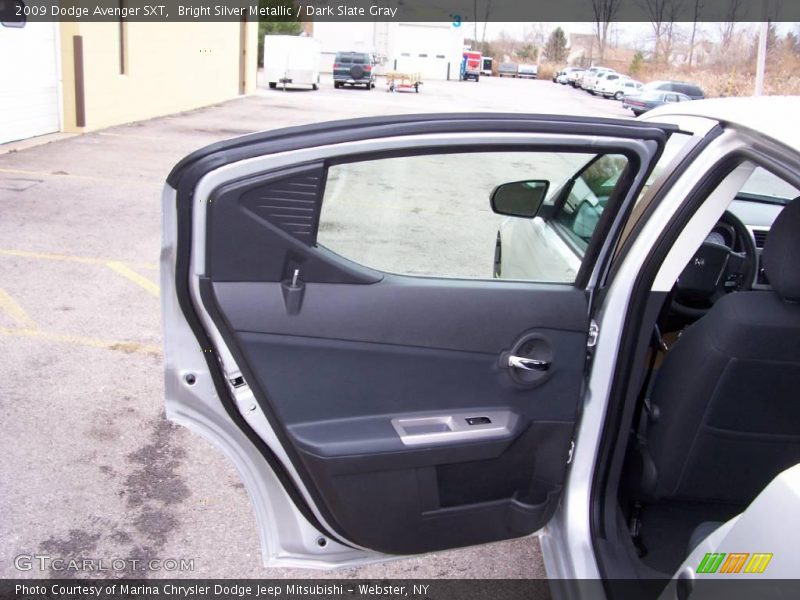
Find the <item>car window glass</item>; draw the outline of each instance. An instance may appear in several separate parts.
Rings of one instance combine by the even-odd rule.
[[[662,174],[664,170],[673,160],[691,138],[691,135],[684,133],[676,132],[671,134],[665,145],[661,156],[651,172],[636,201],[638,203],[646,193],[649,188],[658,177]]]
[[[392,157],[329,166],[316,243],[356,263],[385,272],[417,276],[486,279],[497,278],[566,283],[574,282],[582,254],[626,162],[622,156],[596,158],[592,153],[544,152],[481,152]],[[502,216],[493,212],[489,198],[498,184],[545,179],[549,184],[546,215],[533,218]],[[551,216],[553,201],[575,176],[568,209],[563,209],[557,225]],[[502,240],[500,262],[497,255],[498,240]],[[577,245],[565,236],[574,237],[582,242]],[[566,226],[570,233],[556,232]]]
[[[784,203],[800,196],[800,191],[789,183],[761,167],[756,167],[753,172],[740,190],[740,194],[751,195],[764,199],[772,199],[779,202]]]
[[[649,175],[636,200],[631,214],[624,227],[623,233],[616,248],[621,248],[624,242],[630,234],[636,224],[644,213],[646,208],[646,203],[641,201],[646,197],[652,185],[662,174],[667,166],[671,164],[676,157],[690,140],[692,136],[690,134],[676,132],[671,134],[666,143],[659,159]]]
[[[555,220],[569,236],[572,242],[581,250],[585,250],[599,221],[601,215],[627,164],[627,159],[621,155],[605,155],[594,160],[583,169],[573,184],[566,199],[555,215]]]

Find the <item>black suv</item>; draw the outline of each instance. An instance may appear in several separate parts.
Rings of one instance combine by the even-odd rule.
[[[375,87],[375,78],[373,72],[373,62],[370,54],[362,52],[337,52],[333,67],[334,88],[340,88],[347,84],[352,86],[365,84],[367,91]]]

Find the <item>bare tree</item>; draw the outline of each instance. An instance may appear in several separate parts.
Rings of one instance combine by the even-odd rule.
[[[693,17],[691,33],[689,45],[688,66],[691,67],[693,62],[698,22],[701,16],[703,8],[703,0],[693,0]]]
[[[669,63],[676,43],[683,35],[678,23],[683,8],[684,0],[669,0],[667,12],[667,21],[664,28],[664,34],[662,38],[662,51],[665,62]]]
[[[616,14],[620,6],[621,0],[591,0],[594,17],[595,29],[595,34],[598,44],[599,61],[603,61],[605,55],[606,45],[608,37],[609,26],[615,19]]]
[[[518,40],[515,37],[505,30],[501,30],[493,42],[493,46],[500,60],[512,60],[514,55],[516,54],[520,44]]]
[[[473,14],[474,26],[474,32],[473,39],[475,43],[477,43],[478,37],[478,4],[477,0],[474,0],[474,10]],[[478,49],[473,48],[474,51]]]
[[[733,40],[738,20],[744,9],[744,0],[728,0],[728,3],[726,13],[727,20],[721,24],[721,38],[722,48],[728,48]]]
[[[485,9],[481,42],[481,51],[484,51],[486,47],[486,36],[487,24],[490,20],[492,4],[492,0],[486,0],[485,5]]]
[[[683,0],[640,0],[640,4],[647,14],[653,28],[654,40],[653,61],[658,62],[661,58],[665,62],[669,62],[675,43],[678,30],[676,21],[680,16]]]
[[[660,58],[660,54],[663,32],[665,25],[665,16],[668,0],[641,0],[640,4],[647,14],[649,20],[653,29],[654,41],[652,58],[653,62],[658,62]]]
[[[544,23],[532,23],[526,27],[523,34],[523,39],[525,42],[533,44],[538,47],[544,45],[550,34],[550,27]]]

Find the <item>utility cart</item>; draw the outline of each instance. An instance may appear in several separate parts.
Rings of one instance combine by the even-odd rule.
[[[388,92],[393,92],[399,90],[408,90],[412,89],[417,93],[419,92],[419,88],[422,83],[420,73],[405,73],[392,71],[385,74],[388,87]]]

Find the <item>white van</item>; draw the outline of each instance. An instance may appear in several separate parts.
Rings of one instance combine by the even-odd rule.
[[[269,87],[273,89],[279,86],[284,88],[288,85],[308,85],[314,90],[318,90],[320,78],[320,43],[313,38],[302,36],[274,35],[266,35],[264,41],[264,75]]]

